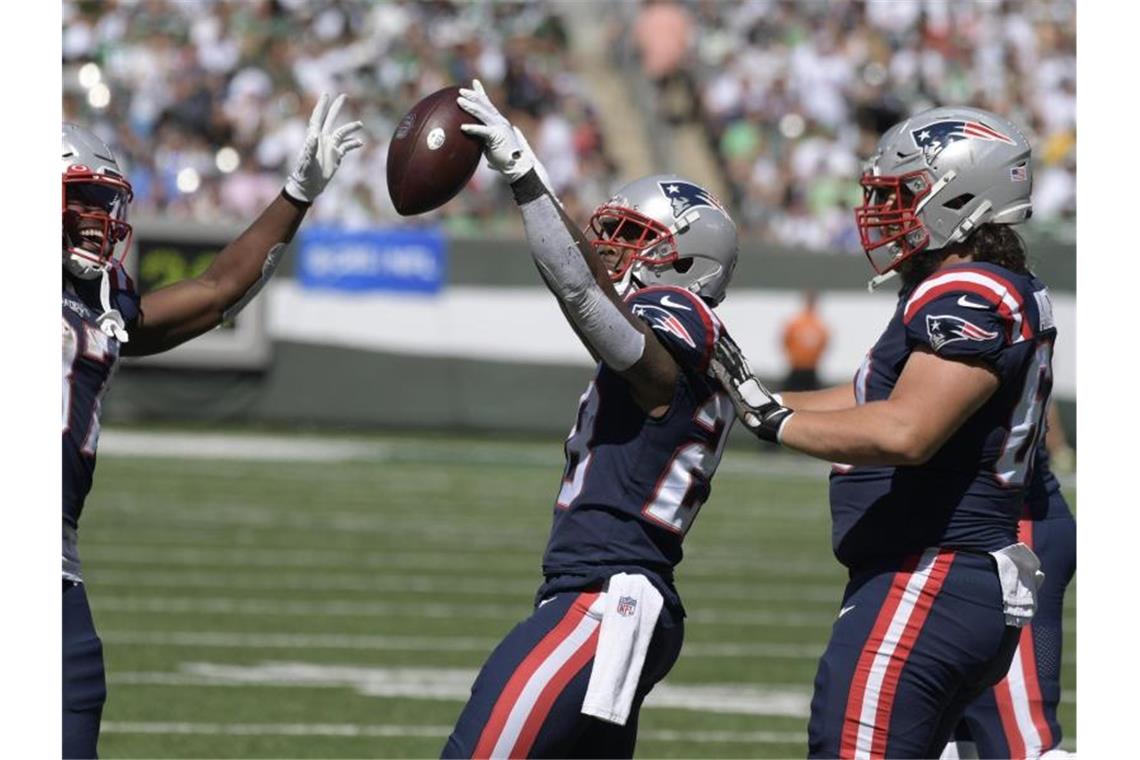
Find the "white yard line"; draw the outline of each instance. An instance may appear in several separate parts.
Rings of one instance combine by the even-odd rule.
[[[386,618],[390,619],[505,620],[524,617],[531,612],[525,598],[515,604],[479,604],[420,601],[412,602],[395,602],[330,599],[317,602],[249,598],[197,597],[150,597],[99,595],[98,603],[99,610],[129,613],[184,614],[188,613],[237,616],[312,617]],[[754,627],[807,628],[824,629],[834,621],[834,613],[807,613],[795,611],[771,611],[751,609],[725,610],[706,610],[692,611],[687,619],[698,624]]]
[[[116,734],[266,736],[372,738],[425,738],[446,739],[452,730],[451,726],[380,724],[245,724],[104,721],[101,728],[102,732]],[[673,742],[765,744],[804,744],[808,738],[804,732],[640,730],[638,740]]]
[[[184,663],[179,672],[151,672],[112,674],[111,682],[179,686],[243,686],[321,688],[350,688],[365,696],[453,701],[466,701],[477,672],[474,668],[364,667],[296,662],[266,662],[251,666],[210,663]],[[675,684],[664,682],[657,686],[646,700],[645,707],[655,709],[676,709],[723,714],[805,717],[809,711],[810,691],[807,687],[764,686],[749,684]]]
[[[216,459],[229,461],[280,462],[442,462],[447,461],[515,466],[549,466],[557,470],[561,464],[561,453],[555,441],[545,446],[516,442],[500,443],[482,440],[463,446],[444,440],[341,438],[299,434],[213,433],[182,431],[147,432],[106,427],[100,435],[99,450],[100,456],[115,457],[178,459]],[[827,476],[828,464],[806,458],[745,452],[728,452],[721,462],[720,471],[736,474],[815,479]]]
[[[488,652],[500,642],[498,638],[403,636],[331,634],[305,634],[261,632],[245,633],[214,631],[142,631],[106,630],[99,633],[105,644],[159,647],[185,647],[237,649],[315,649],[361,651],[466,652]],[[772,659],[818,659],[826,645],[822,642],[806,643],[749,642],[686,643],[683,652],[685,658]]]
[[[366,460],[383,460],[391,456],[393,445],[383,441],[343,440],[317,436],[295,435],[271,435],[235,433],[165,432],[143,432],[111,429],[102,430],[99,443],[99,455],[114,457],[192,459],[218,459],[232,461],[324,462]]]
[[[557,469],[562,461],[556,445],[536,448],[525,443],[481,441],[474,445],[459,446],[449,441],[349,438],[327,437],[297,434],[211,433],[176,431],[150,432],[105,428],[100,437],[99,454],[108,457],[199,459],[264,462],[433,462],[450,461],[515,466],[548,466]],[[829,464],[806,457],[756,452],[735,451],[726,453],[718,469],[723,474],[823,481],[830,469]],[[1075,475],[1065,475],[1060,478],[1064,487],[1075,487]]]

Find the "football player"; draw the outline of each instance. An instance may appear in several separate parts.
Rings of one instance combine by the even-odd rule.
[[[943,758],[1058,758],[1068,756],[1059,749],[1062,737],[1057,711],[1061,695],[1060,677],[1063,636],[1062,618],[1064,593],[1076,569],[1076,525],[1059,483],[1050,468],[1050,455],[1041,446],[1018,526],[1018,537],[1040,557],[1045,577],[1039,589],[1039,605],[1031,623],[1021,629],[1018,647],[1006,676],[967,707]]]
[[[645,696],[671,668],[682,646],[684,609],[673,583],[673,569],[682,558],[682,541],[706,499],[735,411],[707,370],[712,348],[724,329],[712,308],[723,299],[737,258],[737,229],[719,202],[702,187],[673,175],[650,176],[628,183],[592,214],[587,238],[567,217],[524,138],[496,109],[477,82],[457,102],[482,123],[462,127],[483,141],[489,165],[506,176],[522,215],[531,252],[540,274],[575,331],[599,364],[582,396],[565,447],[566,464],[554,498],[552,527],[542,563],[545,579],[536,593],[534,612],[510,631],[486,661],[442,753],[446,757],[632,757],[639,709]]]
[[[303,147],[282,192],[238,238],[227,245],[201,275],[140,296],[121,265],[133,233],[127,215],[133,188],[109,147],[91,132],[72,123],[62,124],[63,372],[62,384],[63,668],[63,757],[95,758],[105,689],[102,649],[88,605],[77,546],[79,519],[93,478],[100,427],[100,404],[121,355],[141,356],[165,351],[209,330],[237,314],[267,282],[312,203],[335,173],[344,155],[364,144],[352,134],[362,127],[361,121],[334,127],[345,96],[332,100],[324,93],[312,113]]]
[[[1020,634],[1037,607],[1039,560],[1018,537],[1018,521],[1044,432],[1043,418],[1052,386],[1052,349],[1056,333],[1048,290],[1028,269],[1023,243],[1011,226],[1030,216],[1030,144],[1010,121],[980,109],[942,106],[898,122],[884,134],[861,179],[865,201],[855,212],[862,245],[880,281],[901,274],[902,284],[895,313],[848,386],[781,396],[763,390],[730,340],[722,336],[712,368],[731,393],[743,421],[758,437],[835,463],[830,488],[834,552],[851,578],[816,675],[809,727],[809,754],[814,757],[934,757],[941,752],[967,705],[1007,673]]]

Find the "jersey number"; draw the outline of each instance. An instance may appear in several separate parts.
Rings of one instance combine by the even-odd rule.
[[[99,415],[102,399],[108,386],[116,356],[108,336],[95,327],[85,325],[81,334],[67,320],[63,320],[63,337],[62,430],[65,435],[71,428],[71,411],[73,403],[75,362],[80,358],[113,365],[105,374],[95,396],[90,417],[87,421],[87,431],[81,446],[81,452],[94,457],[101,429]]]
[[[731,403],[724,393],[716,393],[695,414],[694,421],[711,433],[711,445],[698,441],[690,441],[679,446],[665,466],[654,491],[642,509],[642,513],[652,521],[678,533],[686,533],[708,493],[708,484],[720,460],[734,413]],[[599,405],[599,397],[595,382],[591,383],[581,398],[575,425],[565,443],[566,465],[557,501],[558,508],[567,509],[580,494],[593,456],[592,438]]]
[[[655,522],[683,535],[689,530],[709,491],[709,483],[719,463],[735,413],[728,396],[719,392],[712,395],[696,413],[693,421],[710,432],[712,448],[704,442],[694,441],[684,444],[678,448],[659,479],[655,490],[643,508],[643,513]]]
[[[1034,454],[1044,434],[1043,419],[1052,387],[1052,341],[1040,341],[1028,369],[1020,398],[1011,418],[1008,436],[995,465],[995,476],[1002,485],[1020,488],[1027,480],[1027,471],[1034,458]]]
[[[562,483],[557,500],[557,506],[566,510],[581,491],[592,456],[591,444],[599,403],[599,395],[596,389],[596,381],[592,381],[580,398],[579,408],[575,423],[564,445],[566,463]]]

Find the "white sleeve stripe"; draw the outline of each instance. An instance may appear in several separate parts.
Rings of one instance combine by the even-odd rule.
[[[952,287],[955,283],[969,284],[983,288],[998,298],[1004,308],[999,310],[1011,320],[1013,329],[1011,330],[1013,343],[1023,339],[1022,330],[1022,302],[1015,292],[1007,284],[980,272],[967,270],[950,272],[942,275],[936,275],[923,282],[911,296],[904,309],[905,318],[909,319],[912,315],[912,309],[921,308],[928,294],[937,289]]]

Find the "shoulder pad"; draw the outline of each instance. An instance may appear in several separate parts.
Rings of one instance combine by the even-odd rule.
[[[1025,302],[1020,291],[1013,282],[993,270],[973,267],[956,267],[945,271],[935,272],[918,286],[910,296],[903,309],[903,324],[908,325],[922,311],[936,302],[941,309],[964,321],[970,322],[970,315],[996,314],[1003,324],[1007,342],[1014,343],[1033,338],[1033,330],[1026,316]]]
[[[686,364],[696,364],[701,371],[705,370],[722,327],[720,320],[699,296],[682,288],[671,286],[654,286],[641,289],[627,296],[626,301],[634,315],[646,322],[678,360]]]

